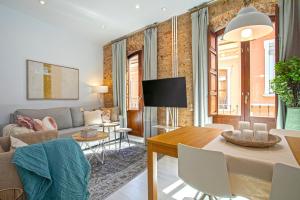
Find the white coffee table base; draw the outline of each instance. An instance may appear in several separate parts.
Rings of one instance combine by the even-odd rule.
[[[90,150],[92,152],[90,157],[88,159],[89,162],[94,157],[103,164],[104,164],[105,154],[105,147],[104,140],[101,141],[97,143],[99,144],[91,146],[90,143],[96,143],[94,142],[88,142],[86,141],[82,142],[82,141],[78,143],[83,151],[88,150]],[[98,155],[101,154],[101,156]],[[102,152],[101,150],[102,147]]]

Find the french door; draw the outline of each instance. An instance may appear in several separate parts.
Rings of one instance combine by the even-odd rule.
[[[238,121],[250,121],[252,124],[257,122],[262,123],[267,123],[269,129],[276,127],[276,110],[277,99],[271,87],[271,81],[274,77],[275,73],[274,66],[278,56],[277,51],[277,28],[274,21],[274,31],[270,34],[262,38],[256,40],[244,42],[227,42],[221,39],[223,32],[221,31],[216,34],[217,58],[216,57],[217,63],[217,101],[216,106],[217,114],[213,115],[213,121],[216,123],[226,123],[234,125],[237,129]]]
[[[129,133],[132,135],[143,137],[143,110],[142,87],[142,62],[143,64],[142,57],[142,51],[138,51],[128,56],[127,79],[127,95],[126,93],[127,99],[127,126],[133,130]]]

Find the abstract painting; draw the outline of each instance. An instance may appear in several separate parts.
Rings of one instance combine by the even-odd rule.
[[[60,66],[31,60],[27,60],[27,99],[32,100],[79,100],[79,70],[74,68]]]

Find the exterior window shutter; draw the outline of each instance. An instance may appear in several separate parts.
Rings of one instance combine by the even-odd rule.
[[[210,30],[209,29],[208,38],[208,114],[209,116],[213,116],[218,114],[218,74],[217,45],[217,38],[216,33]]]

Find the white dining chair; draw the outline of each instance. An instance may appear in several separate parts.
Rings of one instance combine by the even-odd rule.
[[[220,129],[224,131],[233,131],[234,129],[234,127],[232,125],[226,124],[212,123],[214,124],[205,124],[204,127],[211,128],[215,128]]]
[[[225,197],[230,198],[233,196],[231,192],[229,178],[226,161],[224,154],[220,152],[214,151],[205,150],[192,147],[180,144],[178,146],[178,175],[184,182],[200,192],[200,190],[203,194],[200,199],[204,199],[207,197],[211,200],[217,199],[217,197]]]
[[[300,198],[300,168],[297,168],[282,164],[278,163],[279,164],[275,164],[273,171],[272,184],[270,198],[270,200],[299,200]]]

